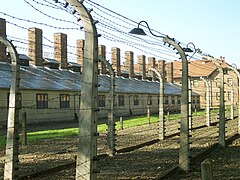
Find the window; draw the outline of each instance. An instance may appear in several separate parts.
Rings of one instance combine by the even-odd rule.
[[[174,97],[171,97],[172,105],[176,104],[175,103],[175,101]]]
[[[227,81],[228,85],[233,85],[233,79],[231,78],[227,78]]]
[[[168,104],[168,96],[164,96],[164,104]]]
[[[70,100],[70,95],[68,94],[60,94],[60,108],[69,108],[70,106],[70,102],[69,104]]]
[[[150,105],[152,105],[152,96],[148,96],[147,104]]]
[[[198,80],[193,80],[193,85],[194,87],[198,87]]]
[[[99,95],[98,98],[99,103],[99,107],[105,107],[106,104],[104,103],[106,102],[105,99],[105,95]]]
[[[232,100],[232,95],[231,91],[228,91],[228,99],[229,101]]]
[[[37,94],[36,97],[36,105],[37,109],[43,109],[48,108],[48,94]]]
[[[181,104],[181,97],[178,97],[178,104]]]
[[[138,95],[134,95],[133,97],[134,105],[139,105],[139,96]]]
[[[220,78],[216,78],[215,82],[216,80],[216,87],[219,87],[220,85]]]
[[[118,105],[120,106],[124,106],[124,95],[119,95],[118,98]]]
[[[217,92],[216,95],[216,100],[219,100],[220,98],[220,92]]]

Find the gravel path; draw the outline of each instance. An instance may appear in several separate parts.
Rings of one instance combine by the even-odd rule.
[[[155,179],[167,170],[178,164],[178,157],[179,139],[178,135],[173,137],[169,137],[164,140],[149,146],[144,147],[127,153],[118,153],[113,157],[107,157],[101,158],[97,165],[100,170],[98,175],[98,179],[122,179]],[[36,144],[31,144],[27,146],[20,146],[20,175],[24,175],[48,167],[52,167],[69,162],[74,162],[76,154],[77,137],[72,137],[70,138],[60,138],[53,141],[41,141]],[[209,159],[213,162],[214,176],[217,179],[224,179],[224,177],[231,177],[231,179],[238,179],[240,172],[236,170],[240,163],[240,153],[239,149],[240,141],[238,138],[231,146],[220,150]],[[117,149],[121,149],[130,146],[135,145],[158,138],[157,123],[154,124],[141,126],[117,131]],[[191,131],[192,138],[191,153],[194,156],[201,152],[213,144],[217,142],[218,131],[217,126],[212,126]],[[49,179],[53,180],[66,179],[75,179],[75,168],[72,167],[53,174],[44,175],[35,179]],[[175,179],[200,179],[200,161],[199,164],[194,165],[190,173],[180,175]],[[174,133],[178,132],[179,123],[176,121],[166,122],[166,135],[168,136]],[[106,153],[106,134],[100,134],[98,141],[98,153],[102,154]],[[237,132],[237,120],[232,120],[227,122],[228,131],[226,135],[228,138]],[[201,118],[195,118],[193,121],[193,127],[195,127],[206,124]],[[3,167],[4,151],[1,151],[0,166],[0,178],[2,178],[3,172]]]

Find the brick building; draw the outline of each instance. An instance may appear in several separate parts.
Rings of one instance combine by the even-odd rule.
[[[192,90],[200,94],[200,107],[203,109],[206,105],[206,92],[207,88],[203,78],[209,82],[210,88],[210,97],[211,107],[219,107],[219,99],[220,93],[218,85],[219,84],[218,80],[220,76],[217,66],[207,57],[203,57],[202,60],[190,60],[188,66],[190,80],[191,82]],[[225,104],[226,106],[230,106],[232,97],[234,100],[234,104],[237,105],[238,103],[238,78],[235,72],[231,71],[232,70],[227,70],[230,65],[226,62],[224,57],[220,57],[218,61],[224,70],[224,74]],[[182,63],[179,61],[174,61],[174,62],[166,64],[167,74],[169,73],[172,74],[173,80],[174,83],[181,84],[182,68]],[[233,95],[231,91],[233,87]]]
[[[30,28],[28,31],[28,55],[19,55],[21,65],[20,72],[20,81],[21,101],[22,107],[20,111],[20,121],[22,113],[27,112],[28,123],[35,123],[59,121],[70,121],[75,120],[76,116],[79,112],[80,107],[82,70],[82,63],[84,60],[84,40],[80,39],[76,40],[76,46],[77,62],[68,62],[67,55],[67,35],[62,33],[54,33],[54,58],[43,57],[42,30],[37,28]],[[133,52],[129,51],[125,51],[125,62],[121,61],[121,49],[114,46],[111,50],[111,61],[116,74],[116,109],[115,116],[139,115],[147,113],[147,107],[149,106],[152,113],[157,113],[159,108],[159,82],[156,76],[147,71],[147,67],[153,67],[158,68],[165,75],[165,61],[159,61],[155,62],[155,58],[147,58],[150,62],[146,62],[146,57],[139,54],[137,63],[135,64],[133,58]],[[11,67],[10,60],[4,47],[3,47],[0,61],[0,103],[1,125],[6,126],[9,96],[9,92],[11,71]],[[105,64],[99,61],[99,73],[98,77],[100,86],[98,89],[99,94],[98,99],[100,110],[99,117],[107,117],[110,78]],[[164,81],[164,103],[166,111],[180,111],[180,106],[181,88],[179,85]],[[106,58],[106,47],[100,44],[98,49],[99,57]],[[194,106],[199,107],[199,94],[193,92],[193,98],[197,100]]]

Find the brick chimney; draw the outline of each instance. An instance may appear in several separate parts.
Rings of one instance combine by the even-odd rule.
[[[134,65],[133,56],[133,52],[131,51],[125,51],[125,63],[124,65],[125,69],[129,74],[129,78],[134,78]]]
[[[155,68],[156,66],[156,62],[154,57],[148,57],[148,69],[151,68]],[[155,81],[156,81],[156,73],[151,71],[148,71],[148,75],[151,76],[152,76],[152,80]]]
[[[28,55],[33,61],[31,62],[30,60],[30,64],[35,64],[37,66],[42,66],[43,64],[43,59],[42,37],[42,30],[37,28],[29,28],[28,31]]]
[[[144,55],[139,55],[137,56],[138,62],[138,70],[142,75],[142,80],[146,80],[146,56]]]
[[[121,76],[121,71],[120,56],[120,49],[116,47],[112,47],[111,50],[111,56],[112,66],[115,71],[116,75],[117,76]]]
[[[6,38],[6,20],[1,18],[0,19],[0,36],[4,38]],[[6,50],[6,46],[4,44],[0,43],[0,61],[5,61],[6,63],[7,59]]]
[[[167,82],[173,83],[173,62],[170,62],[166,64],[166,78]]]
[[[78,39],[76,42],[76,46],[77,50],[76,48],[77,53],[76,51],[77,55],[77,63],[81,65],[82,66],[83,65],[84,53],[84,46],[85,40],[81,39]]]
[[[103,45],[99,45],[98,48],[98,56],[102,58],[106,59],[106,46]],[[100,69],[100,74],[106,74],[107,70],[106,68],[106,64],[104,62],[100,61],[98,64],[98,69]]]
[[[67,58],[67,35],[62,33],[54,33],[54,59],[61,63],[61,68],[63,69],[67,69],[68,65]]]
[[[165,81],[166,75],[165,65],[166,67],[165,62],[164,60],[158,60],[157,63],[157,67],[159,71],[162,75],[163,79],[163,81]]]

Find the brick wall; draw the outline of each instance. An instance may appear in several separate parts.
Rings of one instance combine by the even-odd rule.
[[[114,47],[112,47],[111,50],[111,56],[112,66],[115,71],[116,75],[117,76],[121,76],[121,68],[120,63],[121,65],[120,60],[120,48]]]
[[[134,60],[133,55],[134,55],[132,51],[126,51],[125,54],[125,58],[124,69],[128,72],[129,76],[129,78],[134,78]]]
[[[60,62],[58,63],[61,63],[61,68],[63,69],[67,69],[68,65],[67,56],[67,35],[62,33],[55,33],[54,36],[54,59]]]
[[[6,38],[6,23],[5,19],[0,18],[0,36]],[[3,61],[7,61],[6,48],[4,44],[0,43],[0,60]]]
[[[28,31],[28,55],[33,61],[30,62],[30,64],[33,64],[37,66],[42,66],[43,64],[43,57],[42,40],[42,30],[37,28],[29,28]]]

